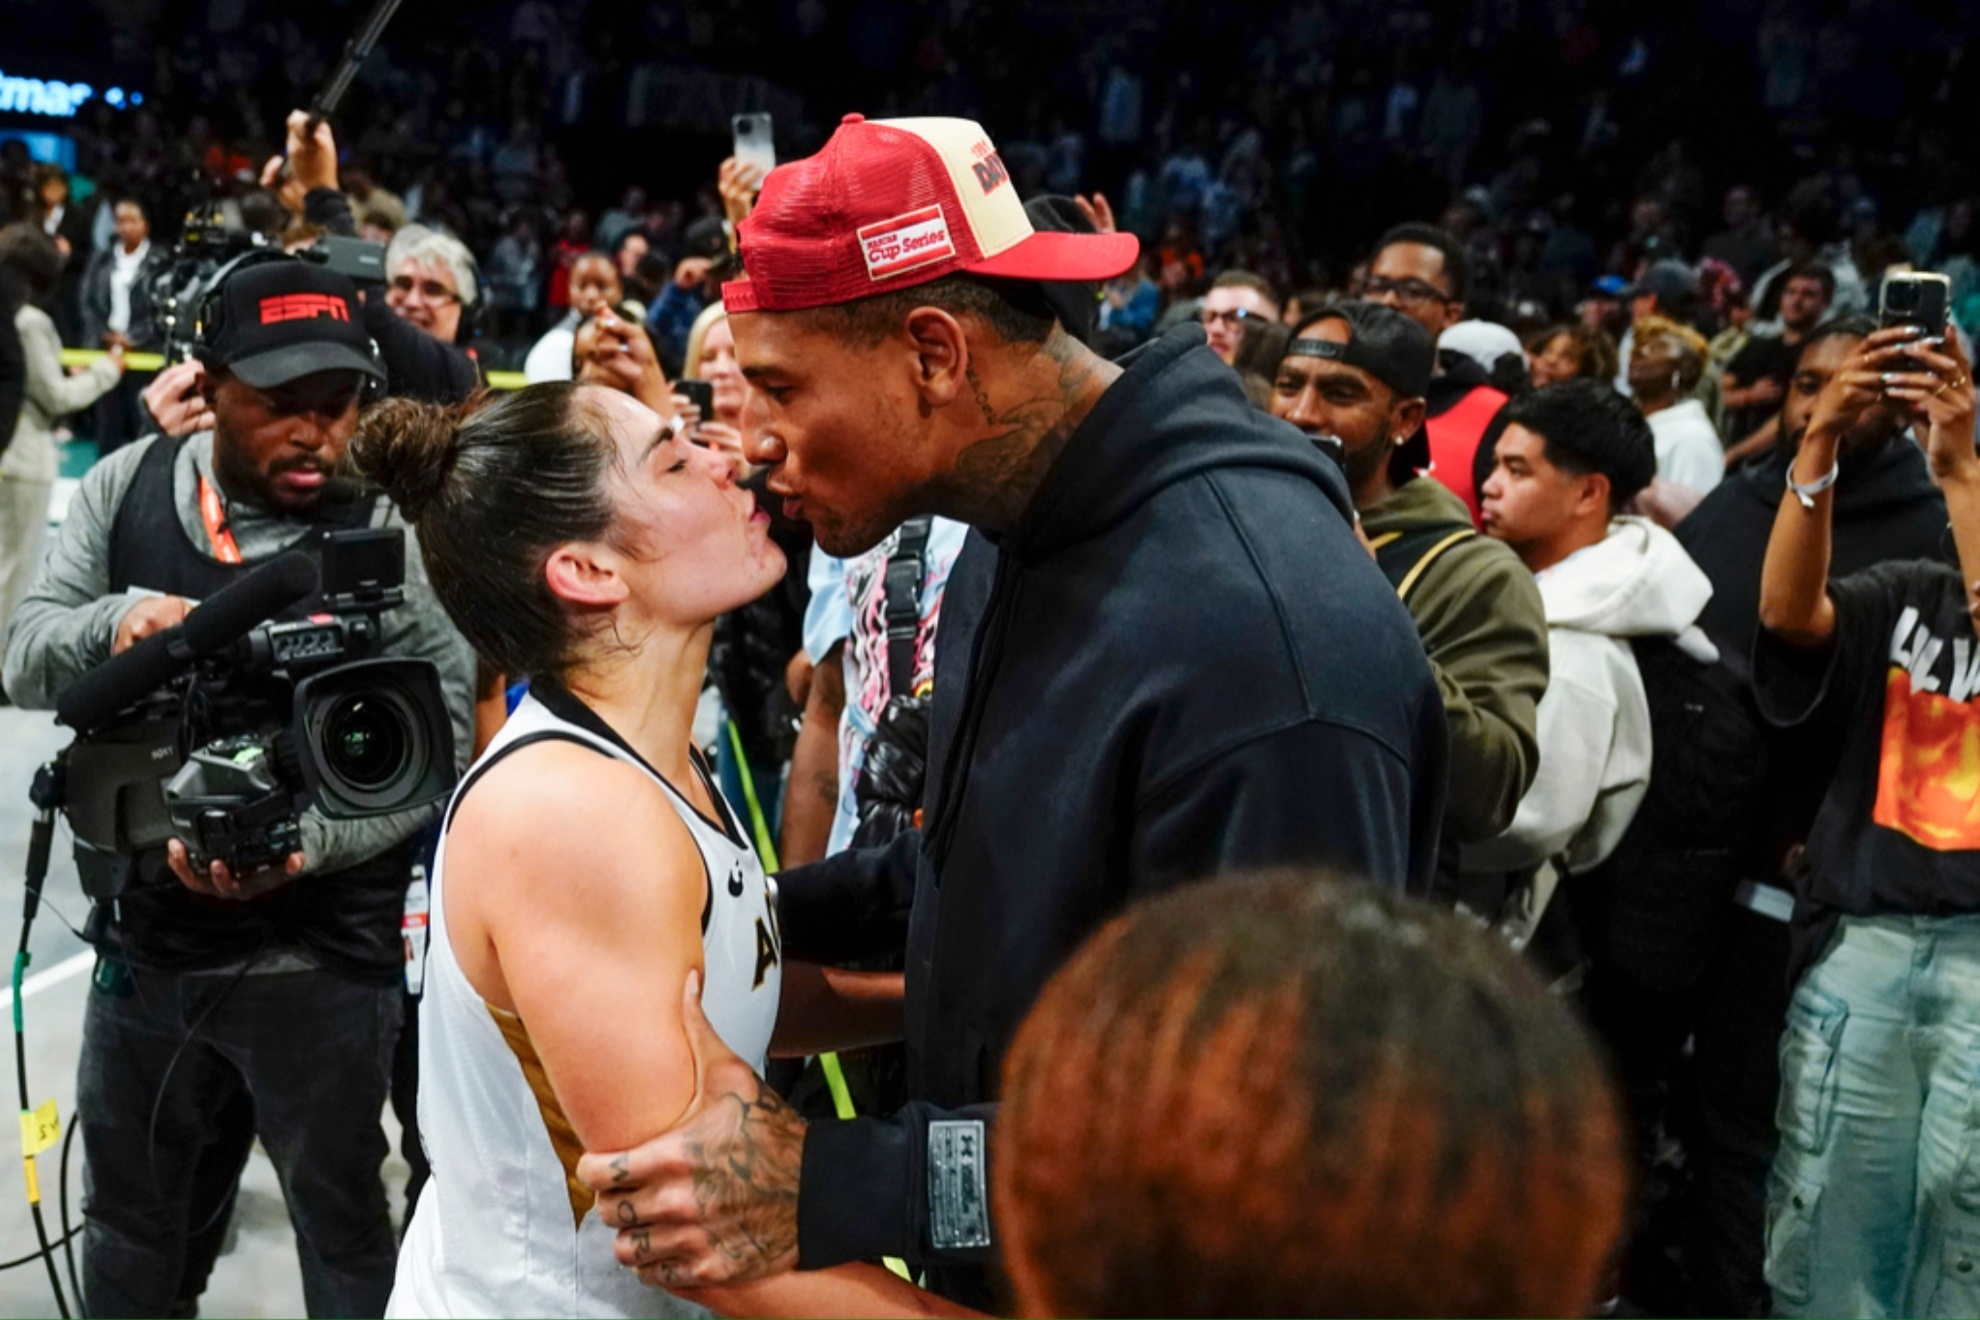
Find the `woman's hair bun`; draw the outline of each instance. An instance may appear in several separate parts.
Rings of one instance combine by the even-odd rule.
[[[383,489],[407,521],[417,523],[432,500],[441,493],[454,460],[462,419],[457,409],[398,398],[384,400],[364,412],[351,443],[352,462],[361,476]]]

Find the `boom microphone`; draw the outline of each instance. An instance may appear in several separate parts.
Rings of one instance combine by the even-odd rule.
[[[85,734],[110,721],[126,707],[165,684],[199,658],[221,650],[293,604],[308,597],[318,585],[316,561],[300,551],[289,551],[259,566],[191,611],[183,623],[147,638],[80,677],[63,692],[57,703],[57,721]]]

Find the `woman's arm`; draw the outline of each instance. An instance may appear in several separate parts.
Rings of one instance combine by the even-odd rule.
[[[448,843],[447,923],[454,953],[477,992],[497,1008],[514,1012],[526,1027],[565,1114],[586,1148],[616,1150],[648,1139],[674,1124],[695,1091],[695,1069],[676,996],[645,996],[640,987],[678,984],[703,963],[700,918],[706,892],[705,870],[693,840],[661,790],[638,769],[574,745],[550,744],[518,754],[489,772],[458,810]],[[643,1008],[629,1019],[625,1004],[636,995]]]

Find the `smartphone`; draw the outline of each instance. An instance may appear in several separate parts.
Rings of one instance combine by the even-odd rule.
[[[697,379],[680,379],[673,383],[673,392],[698,408],[702,422],[713,420],[713,386],[709,381]]]
[[[733,141],[733,155],[742,163],[756,167],[760,175],[765,176],[777,165],[772,128],[772,117],[768,112],[737,114],[732,119]]]
[[[1880,327],[1919,326],[1923,338],[1942,339],[1947,334],[1950,297],[1950,281],[1948,276],[1931,272],[1893,271],[1886,275],[1882,287],[1879,316]]]

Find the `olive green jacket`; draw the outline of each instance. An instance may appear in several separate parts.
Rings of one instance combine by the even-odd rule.
[[[1423,640],[1441,691],[1448,723],[1450,782],[1444,829],[1447,842],[1467,843],[1494,837],[1507,829],[1538,768],[1537,707],[1548,683],[1548,632],[1542,600],[1532,574],[1506,545],[1475,533],[1463,502],[1434,479],[1416,478],[1361,514],[1363,527],[1385,573],[1398,588]]]

